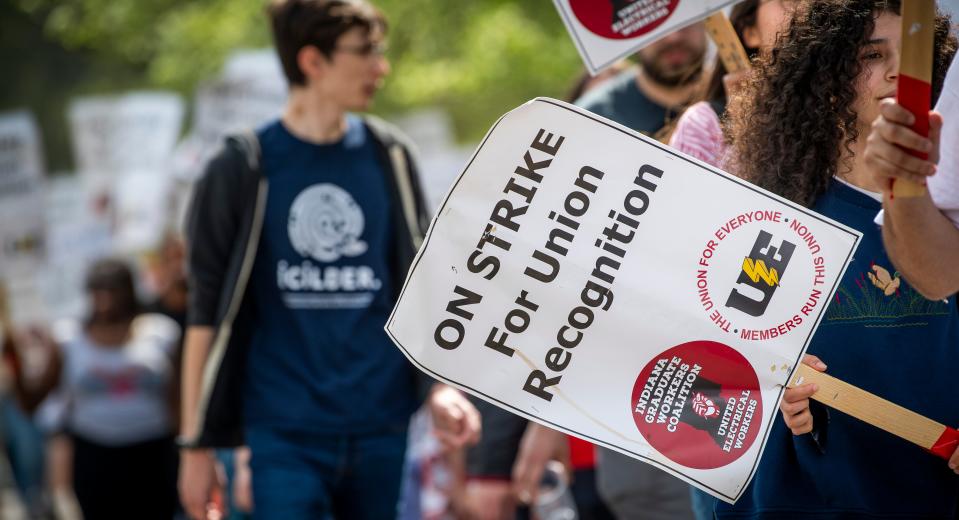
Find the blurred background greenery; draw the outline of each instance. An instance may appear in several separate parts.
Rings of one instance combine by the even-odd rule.
[[[199,82],[216,76],[227,54],[235,49],[266,47],[270,44],[263,0],[0,0],[0,57],[6,81],[0,82],[0,111],[25,107],[35,113],[43,133],[48,171],[61,171],[73,168],[65,112],[70,99],[79,95],[120,93],[129,89],[173,89],[189,100]],[[390,116],[423,106],[438,106],[452,115],[458,142],[472,142],[482,137],[493,121],[506,111],[535,96],[563,97],[575,77],[584,69],[551,1],[545,0],[374,0],[391,21],[389,57],[394,69],[373,110]]]

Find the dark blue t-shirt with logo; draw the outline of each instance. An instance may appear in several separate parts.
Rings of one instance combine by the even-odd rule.
[[[404,426],[415,406],[414,382],[409,365],[383,329],[393,305],[391,285],[402,282],[390,278],[389,259],[393,245],[390,205],[387,183],[368,130],[359,117],[349,115],[347,132],[339,142],[315,145],[295,137],[278,120],[258,131],[262,152],[262,166],[269,185],[264,222],[251,280],[256,324],[248,359],[244,414],[247,425],[310,432],[363,433]]]

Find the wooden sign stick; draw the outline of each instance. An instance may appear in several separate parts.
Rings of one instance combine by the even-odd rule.
[[[902,48],[897,90],[897,102],[911,112],[915,117],[915,121],[911,128],[920,135],[928,136],[929,130],[928,112],[931,107],[931,89],[936,6],[934,0],[905,0],[902,4]],[[916,197],[924,195],[926,187],[909,181],[893,179],[891,197]],[[906,149],[907,152],[922,159],[927,159],[927,153]]]
[[[730,21],[723,11],[718,11],[705,19],[705,28],[717,47],[718,54],[728,73],[733,73],[745,70],[749,70],[751,66],[749,58]]]
[[[3,334],[10,334],[12,325],[10,315],[9,301],[7,287],[5,281],[0,278],[0,330],[2,330]]]
[[[820,389],[811,397],[822,403],[920,446],[938,456],[948,460],[959,445],[959,431],[932,420],[822,372],[816,370],[804,364],[801,364],[793,375],[791,387],[809,383],[816,383]]]

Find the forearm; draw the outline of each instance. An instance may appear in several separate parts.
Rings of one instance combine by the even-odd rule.
[[[167,403],[168,411],[173,422],[174,431],[179,432],[180,422],[181,382],[183,351],[183,345],[181,341],[180,347],[175,353],[171,360],[173,364],[173,373],[167,393]]]
[[[42,381],[35,386],[29,386],[19,377],[15,382],[15,394],[21,408],[28,414],[33,414],[57,385],[59,379],[58,375],[47,375],[45,374]]]
[[[959,291],[959,272],[955,268],[955,261],[959,256],[959,231],[934,205],[928,194],[921,197],[888,199],[885,204],[883,235],[885,246],[894,264],[912,286],[927,298],[936,300],[944,298]]]
[[[183,438],[192,439],[199,431],[198,403],[200,399],[204,369],[213,340],[214,330],[212,326],[189,326],[184,341],[182,356],[181,385],[181,410],[180,433]]]
[[[33,414],[50,394],[59,385],[62,369],[62,359],[56,346],[51,344],[49,348],[50,356],[41,374],[28,384],[22,373],[17,375],[14,379],[14,390],[19,404],[26,413]],[[12,344],[10,348],[17,348]]]

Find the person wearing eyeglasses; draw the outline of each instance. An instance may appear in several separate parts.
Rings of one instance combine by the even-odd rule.
[[[186,510],[193,518],[205,518],[215,477],[212,447],[250,446],[254,518],[318,518],[383,519],[396,517],[409,418],[426,394],[440,439],[453,447],[476,441],[480,431],[477,410],[455,389],[423,379],[391,342],[383,329],[428,222],[409,142],[393,127],[373,117],[354,114],[368,109],[390,68],[384,53],[387,24],[382,14],[367,2],[336,0],[277,0],[268,7],[276,49],[289,84],[289,97],[281,117],[248,135],[229,138],[196,185],[187,224],[190,299],[183,365],[180,496]]]

